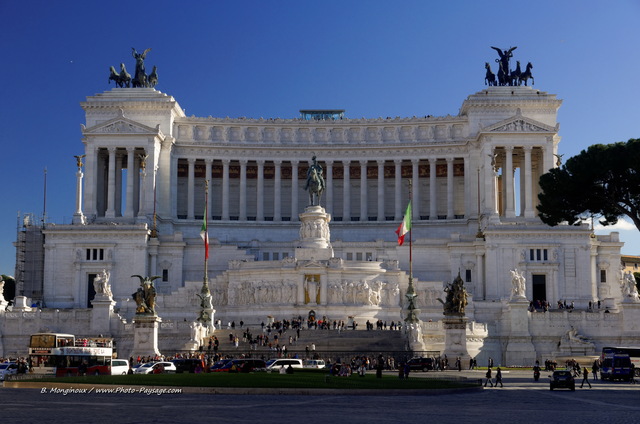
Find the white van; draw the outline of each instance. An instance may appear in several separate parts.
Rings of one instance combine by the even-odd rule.
[[[128,360],[124,359],[112,359],[111,362],[111,375],[127,375],[128,373],[129,368],[129,364]]]
[[[285,358],[287,359],[272,359],[266,362],[266,371],[278,371],[283,365],[285,369],[288,368],[290,364],[293,369],[303,369],[303,363],[301,359]]]
[[[305,360],[303,363],[303,368],[308,368],[321,369],[326,368],[326,364],[324,360],[318,359],[313,359],[309,360]]]

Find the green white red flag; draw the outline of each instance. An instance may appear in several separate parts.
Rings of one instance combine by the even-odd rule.
[[[205,205],[205,212],[201,229],[200,235],[204,242],[205,255],[205,259],[209,259],[209,241],[208,237],[207,220],[207,209]]]
[[[412,212],[411,201],[409,201],[403,220],[397,230],[395,231],[398,236],[398,245],[401,246],[403,245],[405,236],[411,229],[411,220]]]

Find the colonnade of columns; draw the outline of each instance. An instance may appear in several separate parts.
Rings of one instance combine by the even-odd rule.
[[[85,198],[82,202],[80,189],[77,192],[77,204],[84,203],[85,215],[102,216],[109,218],[133,218],[150,213],[145,208],[146,192],[145,188],[146,172],[146,157],[144,149],[135,147],[118,148],[114,147],[107,148],[96,148],[87,154],[86,165],[85,188],[84,192]],[[126,170],[126,180],[123,182],[123,170]],[[83,212],[78,209],[75,214]]]
[[[320,202],[336,221],[396,221],[401,219],[408,200],[408,180],[412,180],[413,211],[414,219],[460,219],[469,215],[472,203],[466,196],[469,175],[465,174],[467,158],[448,157],[404,160],[363,160],[325,161],[319,163],[323,166],[326,189]],[[306,171],[307,161],[291,160],[248,160],[178,158],[174,160],[178,177],[174,182],[177,194],[176,217],[184,219],[198,219],[203,216],[198,212],[204,209],[204,195],[197,192],[203,190],[205,177],[209,176],[210,219],[218,220],[259,221],[296,221],[306,205],[307,194],[303,189],[305,176],[299,172]],[[429,182],[428,190],[423,193],[422,185],[428,178]]]

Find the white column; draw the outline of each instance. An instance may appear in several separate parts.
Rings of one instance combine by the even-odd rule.
[[[121,150],[120,153],[116,153],[116,157],[115,186],[115,217],[121,217],[123,212],[122,207],[122,157],[123,155]]]
[[[438,218],[437,213],[437,196],[436,173],[436,166],[437,158],[429,158],[430,172],[430,211],[429,220],[435,220]]]
[[[240,176],[239,199],[239,221],[247,221],[247,175],[246,173],[248,160],[244,159],[240,159]]]
[[[489,154],[485,155],[484,162],[484,171],[485,195],[483,209],[485,213],[491,216],[497,216],[497,201],[496,172],[493,164],[492,163],[492,159],[495,152],[492,147]]]
[[[210,220],[212,215],[211,206],[211,195],[212,189],[211,185],[212,165],[212,159],[205,159],[205,183],[208,188],[208,195],[206,199],[207,201],[206,208],[208,216],[204,218]]]
[[[378,173],[377,180],[378,185],[377,188],[377,221],[385,221],[385,202],[384,171],[384,160],[377,160],[377,169]]]
[[[397,159],[393,161],[395,166],[394,172],[395,194],[394,203],[395,201],[394,219],[399,220],[403,219],[402,202],[401,192],[402,190],[402,177],[401,168],[402,160]]]
[[[454,219],[454,193],[453,164],[454,158],[450,157],[446,157],[447,167],[447,219]]]
[[[264,221],[264,168],[265,160],[257,160],[257,183],[256,196],[257,194],[256,203],[256,221]]]
[[[413,220],[420,220],[420,210],[419,206],[420,202],[419,181],[419,159],[412,159],[412,196],[412,216]]]
[[[282,200],[281,189],[281,169],[282,161],[277,159],[274,163],[275,170],[274,171],[274,201],[273,208],[274,206],[273,219],[274,221],[279,222],[282,220],[281,211],[281,204]]]
[[[343,161],[343,221],[351,221],[351,215],[350,192],[350,161]]]
[[[126,198],[125,217],[130,218],[134,218],[134,178],[135,174],[134,170],[135,148],[131,147],[127,147],[127,171],[126,194]]]
[[[83,198],[84,211],[88,217],[97,216],[98,176],[98,148],[85,148],[86,156],[86,165],[85,169],[87,172],[84,181],[84,200]]]
[[[368,212],[367,179],[367,160],[361,160],[360,163],[360,217],[360,221],[364,222],[368,221]]]
[[[514,187],[513,157],[513,146],[505,146],[506,158],[505,165],[505,169],[503,174],[504,178],[504,185],[503,189],[506,193],[505,217],[509,218],[515,217]]]
[[[195,219],[194,208],[194,195],[195,173],[195,158],[188,158],[188,185],[187,189],[188,193],[187,198],[187,219],[191,220]]]
[[[524,167],[525,177],[524,175],[525,185],[525,205],[524,214],[525,218],[531,218],[535,217],[533,207],[532,192],[533,188],[532,179],[532,163],[531,158],[532,146],[524,146],[524,156],[525,162]]]
[[[292,184],[291,191],[291,221],[294,222],[299,220],[298,215],[300,212],[298,209],[298,195],[299,191],[298,174],[298,169],[299,161],[295,160],[291,160],[291,165]]]
[[[473,201],[473,196],[471,188],[471,182],[470,161],[467,156],[463,157],[464,165],[464,202],[465,218],[472,217],[473,205],[477,204]]]
[[[115,218],[115,200],[116,180],[115,176],[116,170],[116,148],[111,147],[108,148],[109,156],[109,163],[108,168],[107,209],[105,215],[106,218]]]
[[[325,194],[326,210],[328,214],[333,214],[333,161],[325,161],[326,167],[326,196]]]
[[[222,206],[222,220],[230,220],[229,207],[229,203],[230,201],[229,196],[230,186],[229,169],[230,159],[222,159],[223,168],[222,187],[222,200],[221,198]]]
[[[476,292],[474,295],[478,296],[480,300],[486,300],[486,285],[484,279],[484,264],[483,260],[484,256],[482,252],[481,248],[476,248],[476,267],[477,273],[476,278],[477,284],[475,285],[481,293]]]
[[[82,212],[82,188],[83,176],[82,167],[78,165],[78,169],[76,175],[77,179],[76,184],[76,211],[74,214],[72,224],[86,224],[86,219]]]

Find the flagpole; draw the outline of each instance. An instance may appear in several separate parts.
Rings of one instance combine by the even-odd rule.
[[[407,292],[405,296],[408,300],[407,311],[407,316],[404,321],[408,324],[413,324],[419,321],[418,315],[420,311],[416,309],[414,301],[417,296],[415,292],[413,284],[412,263],[412,230],[413,226],[412,221],[413,207],[410,212],[409,219],[411,223],[409,227],[409,278]],[[411,205],[412,199],[412,182],[409,178],[409,205]]]
[[[208,227],[207,223],[208,219],[208,184],[209,182],[207,178],[205,181],[205,213],[203,218],[205,223],[205,231],[208,233]],[[205,246],[204,263],[204,279],[203,284],[208,286],[208,246]],[[205,243],[208,243],[208,234],[205,239]]]

